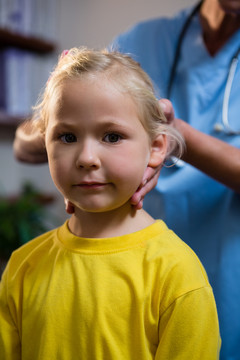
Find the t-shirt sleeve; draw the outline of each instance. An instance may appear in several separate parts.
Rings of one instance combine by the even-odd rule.
[[[219,354],[221,342],[219,332],[219,328],[217,312],[214,297],[210,286],[206,286],[189,292],[177,298],[163,313],[160,318],[159,329],[159,343],[155,359],[162,359],[201,360],[212,360],[219,359]]]
[[[16,324],[10,311],[8,298],[7,279],[7,275],[8,273],[6,269],[2,277],[0,284],[0,360],[16,360],[21,359],[21,346],[19,333]]]

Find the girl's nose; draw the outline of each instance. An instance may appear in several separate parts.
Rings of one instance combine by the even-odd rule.
[[[79,152],[77,156],[76,165],[79,168],[84,168],[88,169],[97,168],[100,166],[100,160],[98,155],[97,146],[93,141],[86,141],[80,145]]]

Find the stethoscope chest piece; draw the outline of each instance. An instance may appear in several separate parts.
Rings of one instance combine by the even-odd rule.
[[[213,127],[213,129],[216,133],[220,133],[220,132],[224,131],[224,128],[222,124],[220,123],[215,123]]]

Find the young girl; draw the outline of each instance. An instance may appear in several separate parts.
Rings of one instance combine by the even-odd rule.
[[[56,186],[62,194],[74,204],[75,212],[64,225],[33,240],[14,252],[3,275],[0,287],[0,359],[22,359],[26,360],[49,359],[119,360],[164,359],[218,359],[220,339],[215,301],[205,271],[193,251],[184,243],[160,220],[155,220],[142,209],[135,210],[129,200],[140,184],[146,167],[158,167],[181,143],[179,136],[167,123],[155,98],[150,80],[137,63],[129,57],[115,53],[74,48],[62,57],[48,82],[41,102],[35,109],[36,124],[44,134],[51,175]]]

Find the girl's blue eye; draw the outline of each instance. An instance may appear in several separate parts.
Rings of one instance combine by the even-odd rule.
[[[111,143],[115,143],[119,141],[119,139],[120,141],[122,137],[118,134],[114,133],[109,133],[111,134],[107,134],[104,138],[105,141]]]
[[[60,138],[62,142],[67,143],[72,143],[77,141],[77,139],[75,135],[71,133],[68,133],[61,135]]]

